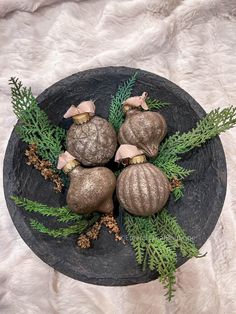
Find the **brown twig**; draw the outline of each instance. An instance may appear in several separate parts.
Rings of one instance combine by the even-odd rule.
[[[81,248],[90,248],[92,240],[97,240],[101,229],[102,225],[104,225],[109,229],[109,233],[113,233],[115,236],[115,241],[121,241],[122,239],[121,235],[120,234],[120,229],[116,220],[113,215],[114,214],[105,214],[101,216],[100,220],[93,225],[85,234],[81,234],[78,239],[77,241],[77,245]]]
[[[173,177],[173,178],[170,183],[171,187],[171,191],[172,191],[176,188],[178,188],[182,186],[182,184],[181,180],[177,179],[177,177]]]
[[[44,178],[46,180],[50,180],[55,184],[54,189],[57,193],[62,191],[63,183],[59,175],[55,173],[55,171],[50,167],[52,166],[51,162],[46,160],[40,159],[38,155],[37,154],[37,147],[35,144],[31,144],[27,150],[26,150],[25,154],[27,157],[27,162],[25,162],[29,165],[33,165],[35,169],[39,170],[41,174]]]

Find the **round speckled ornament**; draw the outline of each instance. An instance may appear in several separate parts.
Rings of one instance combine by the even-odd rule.
[[[162,209],[168,200],[170,193],[170,184],[165,174],[158,168],[150,163],[146,162],[146,158],[142,151],[138,150],[136,146],[123,144],[118,150],[116,156],[116,161],[127,160],[128,165],[120,174],[117,181],[117,196],[120,203],[129,213],[140,216],[149,216],[156,213]]]
[[[126,118],[119,131],[118,136],[118,142],[121,144],[130,144],[134,145],[143,150],[148,157],[153,157],[157,155],[160,142],[162,141],[165,136],[167,131],[167,127],[166,122],[163,116],[157,112],[152,112],[147,110],[149,109],[145,101],[147,94],[145,91],[141,96],[132,97],[127,99],[123,104],[123,108],[126,114]],[[146,111],[141,111],[141,109],[146,110]]]
[[[82,165],[89,166],[105,165],[114,155],[117,145],[117,139],[115,131],[111,125],[103,118],[94,115],[95,113],[95,104],[91,101],[85,101],[76,106],[71,106],[63,117],[66,118],[72,117],[74,122],[67,133],[66,144],[67,149]]]

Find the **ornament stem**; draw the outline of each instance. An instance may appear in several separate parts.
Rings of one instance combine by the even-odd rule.
[[[65,174],[66,174],[70,173],[73,169],[80,165],[78,161],[74,159],[75,160],[70,160],[62,169]]]
[[[90,117],[89,113],[85,112],[86,113],[83,113],[73,116],[73,119],[74,123],[78,124],[82,124],[87,122],[91,119],[91,115]]]
[[[129,163],[130,165],[137,164],[145,163],[147,160],[146,161],[146,156],[144,155],[137,155],[139,156],[135,156],[129,160]]]

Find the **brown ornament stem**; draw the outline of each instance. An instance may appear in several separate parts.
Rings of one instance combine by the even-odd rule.
[[[31,165],[33,165],[35,169],[39,170],[41,174],[44,178],[45,180],[49,180],[53,182],[55,186],[54,185],[54,190],[57,192],[61,192],[63,187],[63,184],[61,179],[59,175],[55,173],[55,171],[51,168],[52,166],[51,162],[41,159],[40,158],[37,154],[37,147],[35,144],[31,144],[27,150],[26,149],[25,155],[27,156],[27,160],[26,164]]]
[[[78,124],[82,124],[87,122],[91,119],[91,115],[90,117],[89,113],[84,113],[80,114],[73,116],[73,119],[74,123]]]
[[[136,156],[130,159],[129,162],[130,165],[145,163],[147,160],[145,155],[140,155]]]
[[[121,235],[120,234],[120,229],[116,220],[112,214],[106,214],[101,216],[100,220],[95,223],[84,235],[84,233],[80,235],[77,241],[77,245],[81,248],[90,248],[92,243],[92,240],[97,240],[99,236],[99,235],[102,225],[104,225],[109,229],[109,233],[113,233],[115,236],[115,241],[121,241],[122,239]],[[124,240],[123,243],[125,244]]]

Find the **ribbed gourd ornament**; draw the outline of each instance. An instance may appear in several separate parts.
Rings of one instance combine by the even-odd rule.
[[[170,194],[170,184],[165,174],[157,167],[147,162],[143,151],[139,150],[136,146],[124,144],[118,150],[115,158],[117,162],[124,161],[128,166],[122,171],[117,180],[116,191],[118,199],[122,207],[132,214],[139,216],[149,216],[158,212],[165,206]]]
[[[65,173],[69,175],[70,179],[70,185],[68,190],[66,199],[68,207],[74,212],[81,214],[88,214],[96,211],[107,214],[112,213],[114,208],[113,201],[113,195],[116,185],[116,180],[115,176],[111,170],[105,167],[83,168],[79,163],[72,155],[66,152],[59,156],[58,169],[62,169]]]
[[[67,151],[77,159],[82,165],[89,166],[96,166],[105,164],[114,156],[117,145],[117,138],[116,133],[111,124],[106,120],[98,116],[94,116],[95,112],[95,104],[91,101],[83,101],[77,106],[71,106],[65,114],[64,118],[72,117],[74,122],[67,133],[66,144]]]
[[[157,112],[148,111],[148,107],[145,101],[148,95],[145,91],[141,96],[132,97],[127,99],[123,104],[123,110],[125,111],[126,117],[124,122],[120,128],[118,135],[118,140],[119,144],[129,144],[134,145],[143,150],[145,154],[149,157],[154,157],[157,155],[160,143],[165,136],[167,131],[167,127],[166,122],[163,116]],[[141,112],[141,109],[146,110]]]

